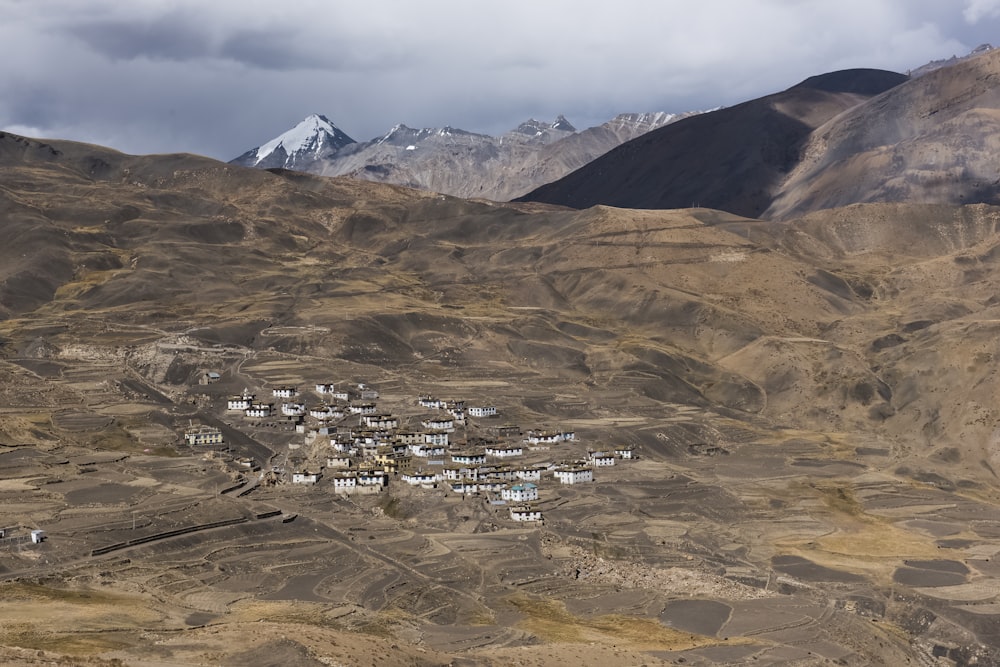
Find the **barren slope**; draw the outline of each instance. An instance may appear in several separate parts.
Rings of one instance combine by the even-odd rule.
[[[916,78],[831,121],[816,131],[803,149],[804,160],[792,171],[764,217],[787,219],[808,211],[865,202],[895,202],[949,204],[982,202],[996,204],[1000,190],[1000,172],[995,159],[1000,143],[1000,51],[991,51]]]
[[[51,540],[36,547],[0,549],[0,645],[16,660],[113,660],[148,666],[192,662],[313,664],[339,662],[526,664],[696,663],[900,664],[946,654],[958,664],[997,661],[1000,583],[996,480],[1000,386],[995,373],[1000,208],[869,205],[824,211],[781,225],[709,210],[644,211],[599,207],[577,212],[538,204],[491,205],[354,180],[244,169],[190,156],[127,156],[95,147],[0,136],[0,223],[8,241],[0,250],[0,525],[46,527]],[[263,466],[325,465],[329,445],[276,424],[253,423],[225,410],[225,398],[246,388],[265,396],[278,385],[311,386],[330,381],[368,382],[380,389],[379,407],[415,424],[428,415],[413,400],[422,394],[500,405],[502,420],[474,420],[456,438],[493,438],[497,424],[573,429],[579,440],[525,454],[533,466],[585,458],[588,451],[630,445],[641,458],[598,471],[593,484],[561,487],[545,476],[542,526],[517,525],[485,497],[408,487],[395,478],[382,494],[344,499],[325,486],[256,485],[233,457],[252,457]],[[234,454],[183,445],[179,437],[192,422],[219,426]],[[207,369],[221,372],[219,383],[199,385]]]
[[[877,70],[848,70],[811,78],[783,92],[683,120],[650,133],[625,144],[571,174],[519,198],[525,201],[537,201],[582,208],[599,204],[635,208],[664,209],[702,206],[754,217],[766,211],[785,176],[799,163],[800,152],[812,131],[836,115],[906,80],[903,75]]]

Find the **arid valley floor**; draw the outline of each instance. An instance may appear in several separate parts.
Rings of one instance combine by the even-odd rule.
[[[996,371],[1000,325],[1000,208],[860,205],[771,224],[710,210],[640,211],[467,201],[376,184],[242,169],[191,156],[129,157],[91,145],[0,138],[0,205],[7,242],[0,250],[0,524],[0,650],[4,664],[182,665],[715,664],[882,665],[997,664],[1000,660],[1000,383]],[[541,523],[517,523],[487,495],[410,487],[395,476],[377,495],[334,494],[328,474],[312,487],[289,484],[288,471],[324,465],[331,447],[277,421],[252,420],[225,409],[229,396],[294,384],[312,404],[321,382],[364,383],[379,390],[378,409],[415,426],[432,412],[416,403],[424,395],[498,406],[499,417],[471,418],[451,435],[458,444],[492,437],[497,426],[573,430],[576,440],[526,451],[517,464],[542,465],[628,445],[638,456],[595,471],[592,483],[561,486],[547,472],[539,483]],[[188,446],[183,435],[194,423],[220,428],[225,446]],[[279,484],[263,484],[237,464],[249,456],[265,472],[280,467]],[[46,531],[40,545],[25,540],[32,528]]]

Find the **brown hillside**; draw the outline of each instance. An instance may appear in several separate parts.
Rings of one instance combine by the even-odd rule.
[[[997,487],[1000,382],[995,371],[999,314],[1000,207],[873,204],[819,211],[783,224],[702,208],[663,211],[476,202],[367,182],[246,169],[186,155],[134,157],[90,146],[4,135],[0,145],[0,438],[0,522],[19,542],[0,542],[0,654],[11,664],[488,664],[856,664],[931,664],[937,655],[986,665],[1000,661]],[[326,382],[376,387],[378,407],[416,432],[435,411],[416,404],[425,395],[499,408],[500,417],[470,418],[451,433],[447,460],[438,463],[414,453],[371,495],[337,493],[337,451],[312,415],[298,432],[289,418],[250,418],[226,407],[228,397],[247,391],[278,405],[272,389],[292,384],[310,407],[333,399],[311,389]],[[500,441],[524,446],[520,457],[490,461],[482,475],[537,470],[541,522],[516,523],[496,488],[464,493],[443,476],[451,456]],[[637,457],[594,469],[594,481],[561,485],[551,469],[589,465],[592,451],[634,451]],[[333,423],[334,437],[376,438],[352,414]],[[187,444],[184,436],[198,424],[220,429],[223,445]],[[534,446],[522,438],[530,430],[573,432],[572,441]],[[443,473],[428,489],[404,482],[404,467]],[[294,484],[293,471],[323,471],[315,486]],[[39,526],[49,539],[33,545],[28,531]]]
[[[758,217],[768,208],[780,184],[799,161],[801,151],[812,131],[838,114],[906,80],[903,75],[877,70],[849,70],[811,78],[785,91],[674,123],[627,143],[582,168],[519,199],[527,201],[538,201],[580,208],[601,204],[632,208],[665,209],[699,206],[724,210],[750,217]]]
[[[907,82],[873,101],[857,107],[819,128],[805,145],[803,161],[792,172],[764,216],[787,219],[808,211],[864,202],[897,202],[943,204],[1000,202],[1000,171],[995,158],[1000,145],[1000,52],[991,51]]]

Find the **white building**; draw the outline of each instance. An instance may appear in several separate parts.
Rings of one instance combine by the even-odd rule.
[[[374,403],[358,403],[356,404],[352,404],[348,406],[348,411],[353,414],[364,415],[375,415],[378,409]]]
[[[488,445],[485,449],[486,455],[497,458],[509,458],[523,455],[523,447],[516,445]]]
[[[516,477],[524,481],[540,481],[541,477],[541,469],[537,468],[522,468],[514,471]]]
[[[388,414],[362,414],[361,419],[361,423],[369,428],[378,429],[396,429],[399,425],[399,419]]]
[[[408,446],[409,451],[415,456],[424,458],[437,457],[442,457],[446,455],[447,449],[446,447],[441,445],[425,444],[418,443]]]
[[[476,406],[467,408],[469,416],[480,418],[496,416],[498,413],[496,406]]]
[[[227,402],[227,410],[232,411],[244,411],[252,406],[255,396],[244,391],[243,395],[230,397]]]
[[[519,484],[506,488],[501,491],[501,498],[508,501],[517,502],[525,502],[538,500],[539,496],[538,487],[532,483]]]
[[[447,432],[441,431],[423,432],[423,440],[425,444],[436,445],[447,447],[449,443],[449,436]]]
[[[201,426],[186,430],[184,437],[186,443],[191,446],[200,445],[223,444],[223,436],[220,429],[207,426]]]
[[[318,472],[300,471],[298,472],[293,472],[292,477],[292,483],[295,484],[312,485],[317,483],[321,476]]]
[[[340,473],[333,476],[333,487],[335,492],[347,492],[358,487],[358,479],[356,475],[350,474]]]
[[[635,458],[634,452],[633,448],[626,446],[621,446],[614,449],[615,455],[624,460],[630,460]]]
[[[277,398],[292,398],[298,394],[297,388],[293,387],[285,386],[280,386],[282,387],[277,387],[272,390],[272,395]]]
[[[510,516],[511,520],[521,522],[538,522],[543,520],[541,510],[534,509],[524,506],[510,507]]]
[[[292,417],[303,416],[306,412],[306,406],[302,403],[293,402],[289,403],[282,403],[281,408],[281,414],[285,416]]]
[[[418,398],[418,404],[423,407],[431,409],[444,409],[448,406],[446,401],[428,396],[423,396]]]
[[[316,419],[323,421],[337,420],[341,419],[345,416],[343,411],[337,408],[330,406],[320,406],[310,410],[310,415]]]
[[[553,471],[555,478],[563,484],[575,484],[589,482],[593,482],[593,470],[589,468],[577,467]]]
[[[456,464],[477,465],[486,463],[487,457],[485,453],[476,453],[467,452],[463,453],[452,453],[451,458],[452,462]]]
[[[412,486],[421,486],[425,488],[430,488],[434,487],[439,479],[438,474],[420,471],[415,472],[405,473],[400,476],[401,481]]]
[[[477,480],[479,477],[479,469],[475,467],[459,466],[451,466],[443,468],[443,475],[445,479],[450,481],[469,480]]]
[[[431,418],[420,421],[421,426],[426,429],[430,430],[452,432],[454,429],[454,420],[449,418]]]
[[[270,417],[271,415],[273,404],[255,403],[245,410],[244,413],[246,417],[255,418],[263,418]]]
[[[358,473],[358,484],[362,486],[375,486],[384,487],[388,485],[388,474],[380,470],[367,470]]]
[[[588,457],[591,463],[595,467],[609,467],[615,465],[615,458],[613,454],[606,452],[594,451],[596,452],[589,452]]]

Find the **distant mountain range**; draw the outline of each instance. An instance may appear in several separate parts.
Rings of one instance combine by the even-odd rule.
[[[558,181],[543,186],[519,199],[582,208],[600,204],[629,208],[666,209],[696,206],[719,209],[747,217],[786,219],[821,209],[871,202],[947,204],[1000,203],[1000,166],[996,160],[1000,139],[1000,51],[984,47],[968,57],[922,68],[919,78],[880,70],[854,69],[813,77],[788,90],[672,124],[613,150]]]
[[[548,123],[531,118],[498,138],[451,127],[416,129],[399,124],[381,136],[366,142],[356,142],[323,115],[311,115],[290,130],[232,160],[233,164],[262,168],[283,168],[330,176],[348,175],[366,180],[396,184],[468,198],[481,198],[506,201],[572,172],[619,145],[655,129],[697,113],[671,114],[661,112],[621,114],[601,125],[578,131],[563,115]]]

